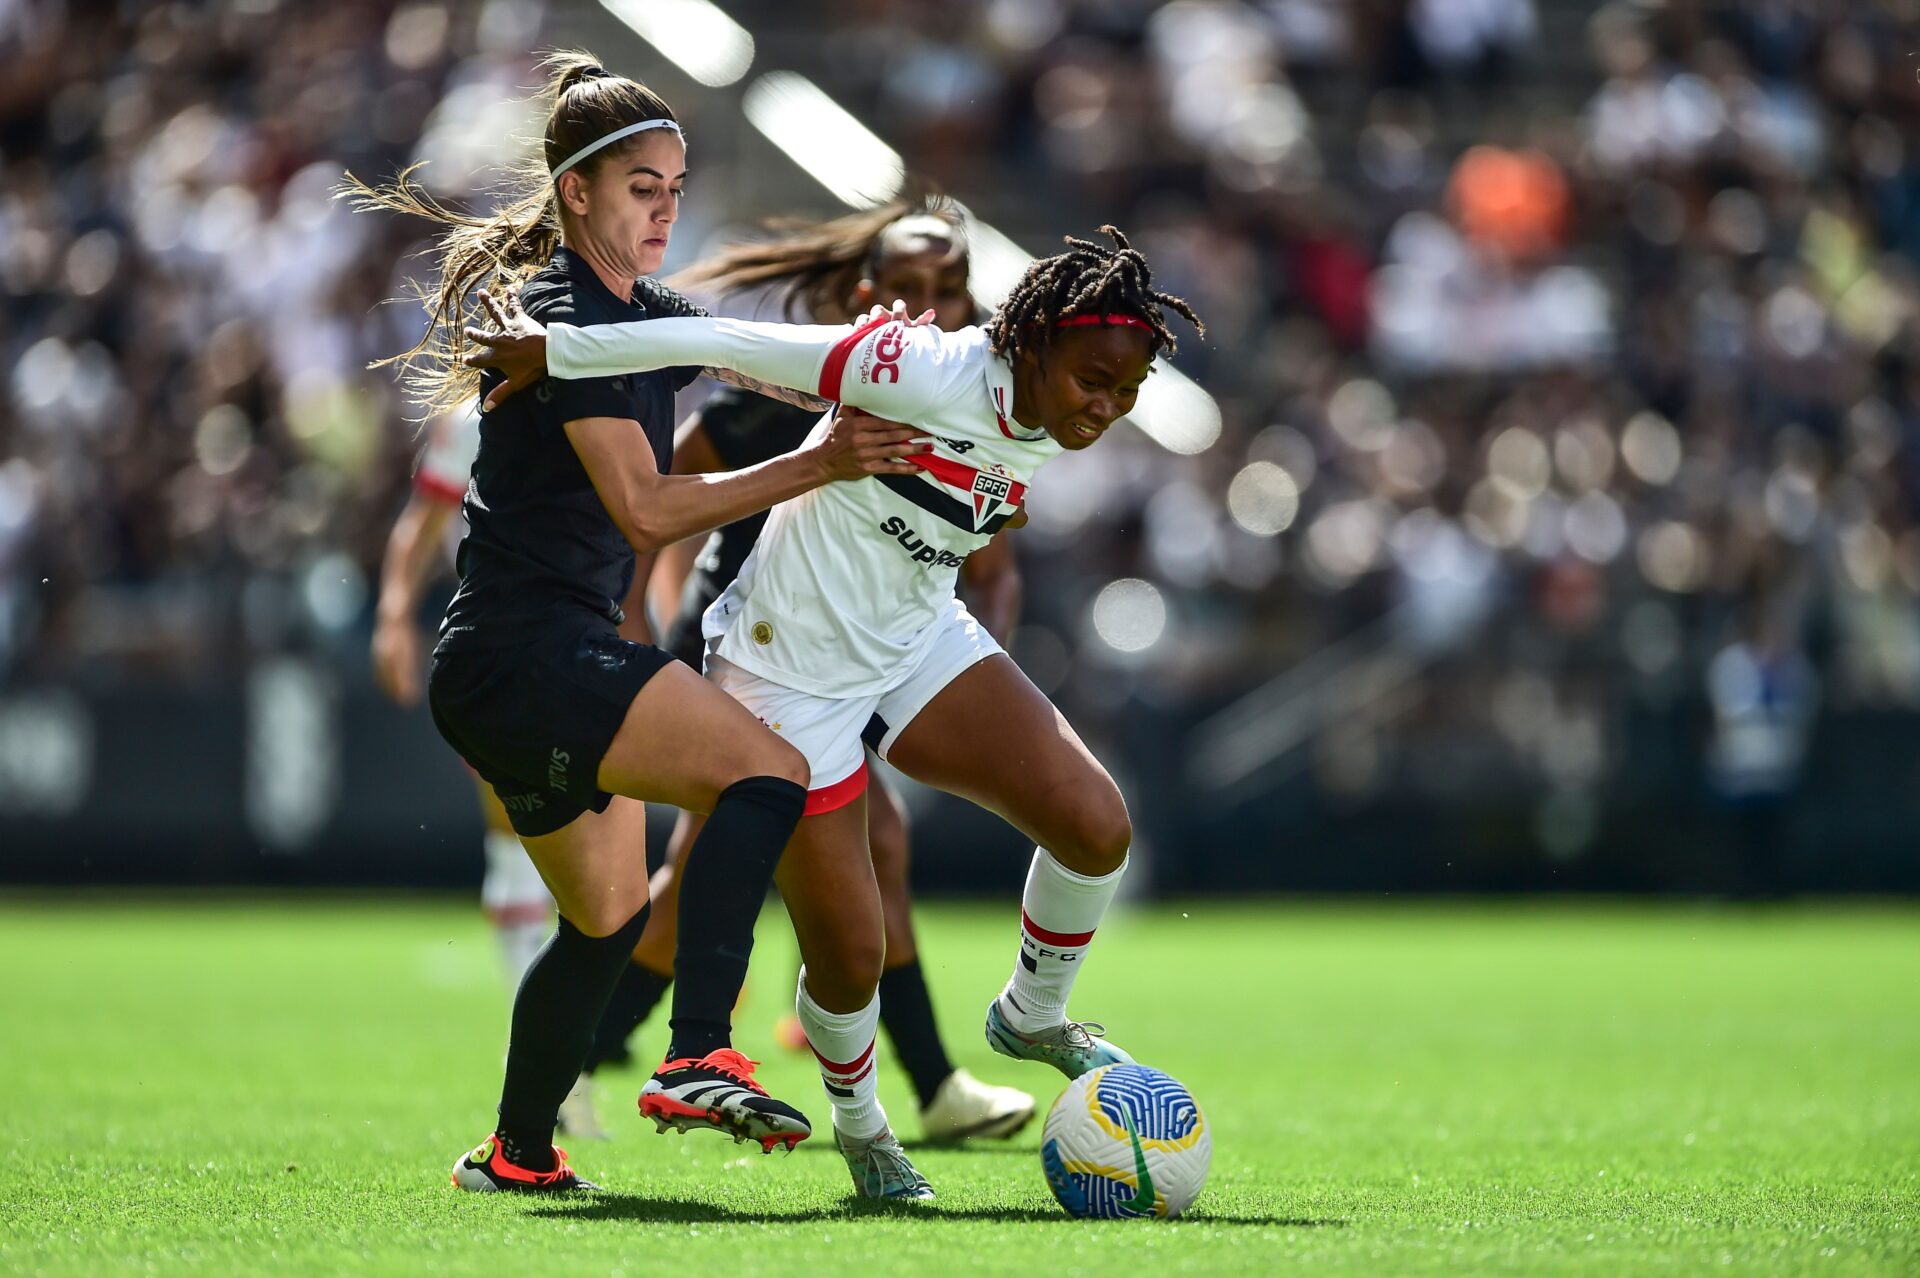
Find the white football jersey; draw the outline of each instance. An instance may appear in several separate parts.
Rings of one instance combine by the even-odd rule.
[[[959,566],[1019,510],[1035,471],[1062,451],[1048,434],[1021,430],[1011,419],[1012,371],[976,326],[950,333],[881,319],[857,327],[760,324],[721,319],[659,319],[640,324],[548,328],[548,370],[558,377],[588,377],[683,364],[723,366],[926,430],[934,451],[912,459],[921,472],[831,483],[776,506],[738,577],[707,612],[705,628],[712,650],[754,674],[817,696],[848,697],[884,691],[935,633],[935,623],[950,613]]]
[[[479,448],[480,422],[479,403],[477,399],[465,408],[441,414],[433,419],[428,428],[426,445],[420,457],[414,476],[414,489],[430,499],[457,506],[462,502],[469,486],[471,470]]]

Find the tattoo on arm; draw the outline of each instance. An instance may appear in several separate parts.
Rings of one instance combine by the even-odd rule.
[[[814,412],[824,412],[833,406],[831,402],[802,392],[763,381],[733,370],[715,367],[706,367],[703,371],[705,375],[717,381],[752,391]]]

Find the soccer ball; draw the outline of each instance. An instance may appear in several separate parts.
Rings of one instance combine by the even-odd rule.
[[[1188,1208],[1201,1192],[1211,1159],[1211,1135],[1202,1111],[1182,1083],[1161,1071],[1132,1063],[1104,1066],[1075,1079],[1054,1103],[1044,1125],[1041,1151],[1046,1180],[1066,1212],[1080,1218],[1176,1217]]]

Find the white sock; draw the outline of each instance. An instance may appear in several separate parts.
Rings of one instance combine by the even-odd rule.
[[[878,992],[863,1009],[847,1014],[835,1014],[822,1009],[807,992],[804,966],[797,988],[796,1011],[819,1064],[822,1079],[833,1109],[835,1129],[851,1138],[865,1140],[877,1136],[889,1126],[877,1096],[875,1040],[879,1017]]]
[[[1127,862],[1106,876],[1093,879],[1065,868],[1044,848],[1036,848],[1023,894],[1021,944],[1017,963],[1000,1000],[1003,1015],[1020,1033],[1035,1034],[1063,1023],[1069,992],[1090,942],[1115,893]]]
[[[553,903],[542,879],[516,836],[509,832],[489,830],[485,838],[486,865],[482,889],[482,903],[492,926],[501,957],[504,978],[510,991],[516,990],[526,970],[551,934]]]

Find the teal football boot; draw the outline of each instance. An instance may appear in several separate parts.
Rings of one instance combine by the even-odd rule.
[[[900,1143],[889,1130],[884,1130],[870,1140],[859,1140],[851,1138],[835,1129],[836,1142],[848,1164],[855,1187],[861,1196],[873,1199],[906,1200],[931,1200],[936,1196],[929,1183],[912,1165]]]
[[[1101,1023],[1065,1021],[1059,1025],[1032,1035],[1024,1034],[1014,1029],[1003,1013],[1000,999],[996,998],[988,1009],[985,1025],[986,1040],[995,1052],[1015,1059],[1042,1062],[1053,1066],[1070,1080],[1103,1066],[1133,1062],[1131,1055],[1117,1045],[1105,1040],[1105,1027]]]

